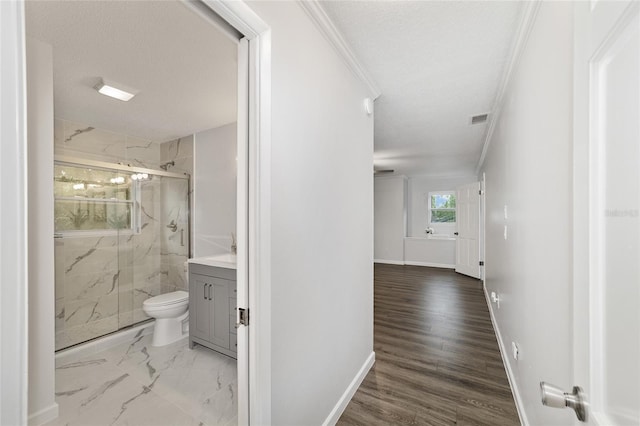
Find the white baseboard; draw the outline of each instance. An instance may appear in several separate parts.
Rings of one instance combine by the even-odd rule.
[[[323,423],[323,426],[333,426],[335,425],[346,408],[351,399],[356,392],[375,361],[375,352],[371,352],[360,369],[347,388],[327,418]]]
[[[507,376],[514,399],[521,424],[525,426],[529,426],[530,424],[527,418],[525,409],[524,408],[524,404],[514,377],[514,375],[509,362],[507,361],[509,353],[505,347],[499,328],[494,315],[493,306],[490,300],[490,297],[487,291],[486,282],[483,282],[483,289],[490,314],[491,320],[498,342],[502,360],[507,374]]]
[[[57,418],[59,414],[59,408],[58,404],[54,402],[54,403],[47,407],[39,411],[28,416],[28,426],[39,426]]]
[[[406,265],[417,266],[421,266],[438,268],[455,269],[455,265],[449,264],[444,264],[427,262],[411,261],[405,261],[404,264]]]
[[[406,263],[403,261],[390,260],[378,259],[374,259],[374,263],[390,264],[395,265],[403,265]]]

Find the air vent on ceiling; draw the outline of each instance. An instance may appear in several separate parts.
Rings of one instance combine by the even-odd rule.
[[[374,175],[380,175],[393,173],[395,171],[392,169],[384,169],[382,170],[374,170]]]
[[[484,123],[487,121],[488,117],[488,113],[486,113],[484,114],[476,115],[471,117],[471,125],[480,124]]]

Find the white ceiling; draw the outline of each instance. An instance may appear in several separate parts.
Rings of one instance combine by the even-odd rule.
[[[28,1],[26,5],[27,35],[53,45],[54,73],[54,112],[56,117],[83,123],[99,128],[155,141],[162,142],[236,121],[237,73],[237,45],[210,24],[176,1]],[[101,77],[141,91],[132,101],[123,102],[100,95],[92,88]]]
[[[375,169],[395,169],[395,174],[452,176],[473,174],[481,154],[487,124],[470,126],[470,116],[492,111],[505,67],[511,55],[513,40],[519,23],[522,3],[512,1],[324,1],[321,5],[349,44],[355,54],[379,86],[383,94],[375,101],[375,142],[374,163]]]

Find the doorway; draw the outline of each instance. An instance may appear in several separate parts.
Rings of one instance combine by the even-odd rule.
[[[220,15],[210,15],[212,21],[219,26],[230,20],[245,33],[246,38],[241,44],[240,50],[246,54],[239,62],[245,66],[238,89],[239,97],[251,102],[252,108],[246,105],[239,109],[243,112],[238,118],[238,140],[242,141],[238,148],[238,173],[242,176],[238,180],[238,215],[238,222],[247,225],[238,227],[238,263],[243,266],[238,270],[238,280],[244,290],[239,289],[238,300],[248,311],[252,306],[252,333],[248,332],[247,327],[241,326],[238,330],[240,361],[246,366],[239,369],[239,423],[249,423],[249,372],[248,363],[254,362],[253,372],[257,373],[252,391],[258,392],[259,389],[268,389],[258,374],[265,369],[259,367],[255,356],[249,353],[249,347],[254,351],[258,350],[258,341],[268,341],[268,321],[260,321],[261,309],[255,309],[259,295],[268,295],[268,280],[263,280],[260,293],[249,298],[250,279],[266,276],[264,272],[268,263],[268,256],[257,256],[258,251],[265,252],[268,247],[268,222],[261,213],[259,203],[268,201],[268,179],[260,179],[256,171],[257,165],[269,159],[264,153],[268,151],[268,112],[267,83],[269,72],[268,50],[264,48],[269,42],[268,27],[245,5],[228,6],[211,2],[207,7],[202,3],[197,4],[201,11],[217,9]],[[268,414],[268,392],[252,412],[252,417]],[[260,366],[268,365],[268,357],[261,357]],[[265,333],[256,333],[258,326],[264,326]],[[35,239],[48,237],[44,235],[33,235]],[[262,312],[269,311],[266,304]],[[250,57],[253,68],[249,69]],[[250,199],[257,203],[251,206]],[[259,190],[262,197],[256,196]],[[256,343],[250,346],[249,341]],[[257,231],[263,231],[259,236]]]

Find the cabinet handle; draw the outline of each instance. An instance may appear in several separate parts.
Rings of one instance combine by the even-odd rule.
[[[203,292],[204,300],[207,300],[207,296],[206,294],[207,288],[207,284],[204,284],[203,287]]]
[[[212,300],[211,294],[212,284],[209,284],[209,297],[208,299],[209,301]]]

